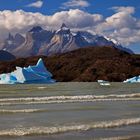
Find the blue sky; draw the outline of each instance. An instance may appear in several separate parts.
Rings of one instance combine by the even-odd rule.
[[[140,36],[140,0],[0,0],[0,10],[4,15],[8,13],[2,11],[4,11],[5,10],[10,10],[12,16],[18,15],[20,20],[17,25],[21,24],[21,28],[11,27],[12,28],[9,27],[13,25],[8,24],[7,26],[3,27],[3,22],[2,24],[0,20],[0,25],[3,30],[1,31],[5,32],[7,31],[16,32],[19,30],[23,31],[24,29],[28,29],[21,23],[21,19],[20,14],[25,16],[25,14],[29,12],[33,12],[34,13],[38,12],[42,14],[41,20],[43,16],[49,16],[51,16],[51,21],[56,21],[58,20],[58,24],[59,24],[59,20],[56,16],[52,16],[59,12],[60,18],[67,20],[64,15],[69,13],[70,17],[68,23],[71,27],[70,21],[72,22],[76,22],[80,29],[83,28],[90,30],[95,32],[95,30],[100,33],[104,35],[104,34],[115,39],[119,40],[123,45],[127,44],[126,47],[133,49],[136,53],[140,53],[140,39],[137,38]],[[71,16],[76,16],[79,18],[76,14],[80,14],[79,13],[83,14],[87,23],[83,23],[81,26],[80,23],[78,23],[85,21],[80,16],[79,22],[78,21],[71,20],[71,19],[75,19]],[[25,13],[22,13],[18,14],[13,12],[17,10],[23,10]],[[69,11],[69,9],[73,9],[73,11],[65,13],[60,13],[62,11]],[[93,15],[94,19],[93,23],[91,23],[90,19]],[[46,24],[50,25],[54,23],[52,23],[46,22]],[[11,19],[5,19],[9,22],[11,22]],[[114,20],[117,18],[119,19],[119,22]],[[132,32],[133,39],[130,35],[131,31]],[[105,28],[109,30],[105,32]],[[88,26],[87,27],[88,21],[90,21]],[[53,26],[53,27],[56,26],[55,22]],[[109,28],[110,24],[112,27]],[[113,9],[112,7],[117,7]],[[97,20],[96,22],[97,18],[99,18],[98,21]],[[80,10],[81,11],[76,11],[76,10]],[[74,15],[70,15],[72,13]],[[100,27],[98,26],[100,23]],[[126,27],[125,29],[125,25],[126,23]],[[53,19],[56,18],[56,20]],[[94,15],[97,14],[99,15]],[[123,20],[125,21],[120,21]]]
[[[38,1],[36,0],[0,0],[0,10],[5,10],[5,9],[9,10],[13,10],[22,9],[29,12],[40,12],[44,14],[50,15],[53,14],[58,11],[60,11],[63,9],[60,9],[62,3],[63,3],[69,0],[42,0],[44,4],[42,4],[44,5],[40,8],[27,7],[25,6],[31,3]],[[92,13],[98,13],[102,14],[106,16],[108,16],[112,14],[112,11],[108,9],[114,6],[133,6],[137,9],[136,10],[135,16],[140,17],[140,13],[139,15],[140,9],[140,1],[138,0],[88,0],[88,1],[90,4],[90,6],[86,8],[83,8],[81,9],[89,12]]]

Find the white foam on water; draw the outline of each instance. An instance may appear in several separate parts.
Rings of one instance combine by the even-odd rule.
[[[2,109],[1,111],[0,109],[0,113],[28,113],[41,112],[47,111],[48,110],[42,109],[28,109],[14,110],[8,110]]]
[[[48,127],[38,127],[22,128],[17,128],[6,130],[0,130],[0,136],[21,136],[38,135],[50,135],[59,133],[63,133],[73,131],[86,131],[91,129],[104,128],[112,128],[125,126],[132,125],[140,124],[140,118],[133,118],[129,119],[125,119],[110,121],[96,122],[88,124],[75,125],[67,126]]]
[[[108,101],[139,101],[140,99],[140,93],[137,93],[133,94],[129,94],[117,95],[113,94],[109,95],[86,95],[70,96],[53,96],[37,97],[33,97],[17,98],[1,98],[0,101],[0,106],[16,105],[20,105],[37,104],[44,104],[61,103],[70,103],[87,102],[94,102],[101,101],[99,102]]]
[[[0,103],[0,106],[4,106],[15,105],[23,105],[38,104],[58,104],[62,103],[60,104],[65,103],[75,103],[90,102],[97,102],[112,101],[140,101],[140,98],[112,98],[108,99],[87,99],[83,100],[85,99],[79,100],[58,100],[46,101],[40,100],[42,101],[38,100],[40,101],[30,101],[26,102],[28,101],[16,102],[4,102]]]
[[[99,96],[95,95],[86,95],[70,96],[52,96],[38,97],[34,97],[18,98],[6,98],[0,99],[0,102],[13,102],[20,101],[18,102],[27,101],[43,101],[58,100],[86,100],[91,99],[89,100],[94,99],[92,100],[97,99],[103,99],[118,98],[122,98],[120,99],[125,98],[138,98],[140,97],[140,93],[136,93],[134,94],[125,94],[119,95],[115,94],[107,95],[97,95]]]

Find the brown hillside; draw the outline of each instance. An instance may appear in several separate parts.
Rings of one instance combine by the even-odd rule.
[[[37,61],[40,57],[42,57],[47,68],[54,76],[53,78],[57,80],[58,81],[87,81],[91,82],[92,81],[96,81],[100,79],[105,80],[112,81],[116,81],[116,82],[125,80],[125,79],[138,75],[140,75],[140,56],[138,55],[131,55],[127,53],[111,47],[91,47],[89,48],[84,48],[74,51],[60,55],[52,56],[51,57],[41,56],[25,58],[21,58],[14,61],[8,62],[0,62],[0,73],[6,73],[10,72],[14,70],[16,65],[17,66],[24,67],[30,65],[35,65]]]

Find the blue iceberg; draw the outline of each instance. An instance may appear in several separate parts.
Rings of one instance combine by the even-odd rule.
[[[135,77],[128,79],[122,82],[125,83],[139,83],[140,81],[140,76],[135,76]]]
[[[25,83],[53,83],[56,81],[52,79],[52,74],[48,71],[44,65],[43,60],[40,58],[35,66],[30,66],[22,68],[20,67],[16,67],[16,70],[10,73],[5,74],[1,74],[0,77],[0,84],[8,84]]]

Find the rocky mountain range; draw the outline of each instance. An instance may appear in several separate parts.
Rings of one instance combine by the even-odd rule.
[[[38,26],[33,27],[30,31],[27,32],[24,36],[18,33],[14,35],[9,34],[8,38],[0,41],[0,50],[3,50],[12,53],[14,56],[19,57],[24,57],[42,55],[48,56],[50,55],[59,54],[67,52],[81,48],[86,47],[90,47],[90,46],[94,47],[98,47],[111,46],[132,54],[133,52],[129,49],[121,46],[120,44],[113,40],[105,37],[104,36],[94,35],[86,31],[78,31],[74,32],[69,29],[65,24],[62,24],[61,28],[59,30],[53,31],[44,30],[42,27]]]

